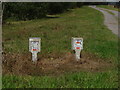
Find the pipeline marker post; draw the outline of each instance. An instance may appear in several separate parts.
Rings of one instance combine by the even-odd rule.
[[[37,53],[41,51],[41,38],[37,37],[30,37],[29,40],[29,50],[32,54],[32,61],[35,62],[37,61]]]
[[[81,50],[83,50],[83,38],[74,38],[73,36],[71,42],[72,46],[72,50],[76,51],[75,52],[75,56],[77,61],[81,60],[80,59]]]

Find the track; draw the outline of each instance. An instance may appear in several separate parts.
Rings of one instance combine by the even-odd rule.
[[[118,12],[113,10],[109,10],[109,9],[103,9],[103,8],[99,8],[95,6],[88,6],[97,10],[98,10],[103,13],[104,16],[104,23],[108,27],[108,29],[110,29],[115,34],[118,35],[118,37],[120,37],[120,34],[118,34],[119,31],[118,31]],[[109,12],[107,12],[108,10]],[[110,14],[109,12],[111,12]],[[113,13],[112,15],[111,13]],[[113,15],[114,14],[114,15]]]

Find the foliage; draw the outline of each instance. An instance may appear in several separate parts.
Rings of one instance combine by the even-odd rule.
[[[28,20],[42,18],[46,16],[48,14],[52,14],[61,13],[65,11],[70,8],[74,8],[78,6],[80,7],[82,5],[81,3],[67,2],[50,2],[52,3],[44,2],[39,2],[41,3],[35,2],[27,2],[29,3],[21,2],[7,2],[3,3],[4,8],[4,12],[3,19],[4,20],[11,18],[11,17],[17,20]]]
[[[15,3],[4,3],[3,6],[4,4],[4,9],[3,20],[5,20],[10,17],[13,17],[17,19],[18,20],[29,20],[37,18],[41,18],[45,16],[47,12],[47,4],[45,3],[34,3],[36,2],[32,3],[18,2],[20,3],[13,2]]]

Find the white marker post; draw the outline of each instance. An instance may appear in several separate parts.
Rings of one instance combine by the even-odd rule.
[[[32,54],[32,61],[35,62],[37,61],[37,53],[41,51],[41,38],[35,37],[31,38],[29,38],[29,50]]]
[[[81,51],[83,48],[83,38],[73,38],[73,36],[71,42],[72,40],[71,44],[72,42],[72,50],[76,51],[75,52],[76,59],[77,61],[81,59],[80,58]]]

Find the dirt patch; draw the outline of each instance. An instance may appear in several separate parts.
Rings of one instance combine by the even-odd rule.
[[[93,72],[105,71],[106,70],[112,66],[112,63],[110,62],[104,62],[106,61],[99,58],[94,55],[86,53],[83,53],[80,61],[76,61],[74,56],[75,55],[69,52],[65,55],[61,55],[61,58],[59,55],[57,56],[54,54],[47,55],[46,59],[45,56],[42,56],[39,54],[37,63],[33,63],[31,60],[31,54],[13,54],[9,53],[9,54],[4,53],[3,56],[3,74],[9,74],[24,75],[32,75],[36,76],[41,75],[59,75],[68,72],[78,72],[82,71]]]

